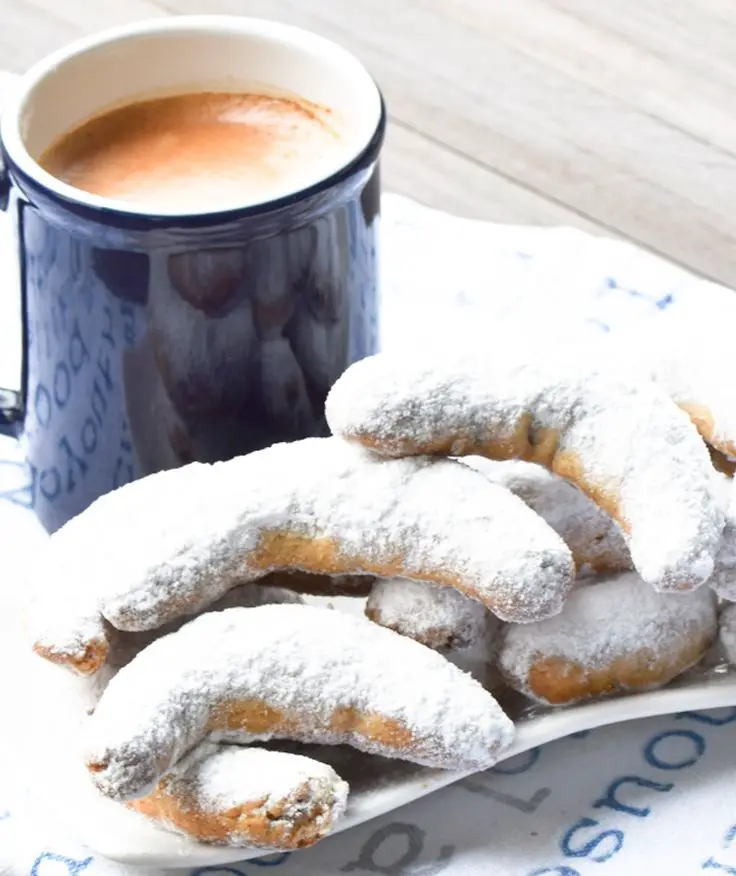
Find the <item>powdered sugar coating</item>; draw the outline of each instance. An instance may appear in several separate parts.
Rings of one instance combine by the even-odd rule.
[[[719,639],[727,662],[732,665],[736,665],[736,604],[730,604],[723,607],[719,616]]]
[[[728,320],[720,319],[720,312],[707,307],[694,308],[671,308],[657,323],[656,332],[649,327],[635,328],[611,339],[614,344],[625,349],[624,361],[629,360],[631,368],[650,375],[676,403],[689,413],[705,440],[729,457],[736,457],[736,388],[723,353],[733,346],[733,328]]]
[[[25,626],[32,642],[34,651],[45,659],[71,669],[79,675],[92,675],[100,670],[107,659],[110,646],[108,629],[100,612],[97,597],[86,589],[81,592],[81,581],[79,590],[66,589],[66,599],[62,599],[62,591],[39,595],[36,599],[29,600],[29,611]],[[67,587],[75,587],[72,581]]]
[[[562,613],[556,617],[530,625],[505,627],[497,662],[507,684],[534,698],[538,698],[530,683],[530,672],[539,661],[560,660],[568,664],[568,672],[580,670],[585,674],[603,671],[644,651],[652,665],[662,663],[659,684],[665,683],[698,660],[717,633],[716,599],[708,587],[689,593],[658,593],[647,587],[635,573],[624,573],[575,590],[568,600]],[[680,657],[694,647],[696,653],[692,660],[680,662]]]
[[[463,461],[519,497],[554,529],[571,549],[580,576],[595,573],[609,573],[632,570],[632,562],[624,537],[618,525],[580,490],[568,482],[539,465],[518,460],[498,462],[481,457],[464,457]]]
[[[518,343],[491,347],[484,352],[447,354],[441,359],[412,351],[412,355],[383,353],[352,365],[335,384],[327,400],[327,417],[333,432],[391,458],[429,452],[453,456],[482,455],[497,459],[521,458],[540,463],[575,483],[616,519],[625,532],[635,567],[644,580],[661,590],[681,590],[701,586],[712,574],[724,518],[711,488],[711,465],[705,446],[687,417],[653,382],[620,379],[613,359],[582,354],[528,346]]]
[[[722,506],[725,510],[726,523],[723,530],[721,546],[716,559],[716,567],[714,575],[710,583],[714,591],[722,598],[732,602],[736,602],[736,488],[732,479],[716,472],[715,477],[716,487]]]
[[[233,586],[258,578],[275,569],[294,567],[317,573],[395,575],[449,584],[480,600],[500,616],[524,622],[559,612],[574,575],[573,559],[561,539],[516,497],[452,460],[425,459],[385,460],[333,437],[277,445],[247,456],[209,466],[196,464],[144,478],[103,497],[51,538],[39,576],[53,575],[59,583],[58,600],[41,602],[35,642],[38,651],[61,662],[106,637],[103,617],[118,629],[134,631],[153,629],[210,605]],[[75,594],[73,602],[65,605],[66,594]]]
[[[198,840],[243,848],[290,849],[310,844],[326,835],[343,814],[347,804],[348,786],[331,767],[300,755],[232,745],[203,743],[177,764],[161,781],[152,797],[137,803],[160,825]]]
[[[443,588],[429,583],[396,578],[377,581],[366,603],[365,611],[367,616],[376,623],[421,643],[436,650],[451,649],[466,649],[478,646],[487,647],[489,658],[491,653],[491,642],[500,625],[483,605],[450,588]]]
[[[513,737],[513,725],[482,686],[431,650],[361,618],[309,606],[273,605],[206,614],[147,647],[111,680],[89,722],[86,757],[92,779],[103,794],[121,800],[142,796],[193,747],[212,733],[242,742],[281,738],[328,744],[349,744],[363,751],[437,767],[482,769],[491,766]]]

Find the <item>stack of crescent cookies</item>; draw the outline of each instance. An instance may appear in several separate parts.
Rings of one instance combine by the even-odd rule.
[[[736,533],[732,459],[736,459],[736,397],[702,348],[692,355],[674,335],[629,369],[612,349],[585,353],[522,342],[491,343],[476,351],[382,353],[353,365],[334,385],[326,403],[332,436],[282,444],[214,465],[196,463],[147,476],[103,497],[52,536],[34,571],[37,598],[31,613],[32,648],[40,657],[95,682],[99,694],[85,729],[85,766],[98,792],[163,827],[202,842],[271,850],[305,847],[327,835],[348,806],[348,786],[330,766],[291,750],[279,751],[274,739],[329,746],[349,745],[363,752],[443,769],[482,770],[492,766],[514,738],[514,726],[495,698],[506,689],[552,707],[662,686],[701,661],[719,637],[727,659],[736,655]],[[313,595],[365,598],[365,617],[309,603]]]

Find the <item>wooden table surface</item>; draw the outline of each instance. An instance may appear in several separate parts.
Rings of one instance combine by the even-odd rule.
[[[386,188],[451,211],[503,222],[572,225],[632,240],[712,278],[736,287],[736,4],[731,0],[0,0],[0,68],[20,71],[47,52],[80,35],[129,20],[179,13],[238,13],[272,18],[304,26],[343,43],[363,60],[379,81],[387,100],[391,120],[384,162]]]

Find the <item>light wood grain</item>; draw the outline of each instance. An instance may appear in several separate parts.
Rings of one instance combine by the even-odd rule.
[[[425,136],[394,121],[389,126],[382,170],[391,190],[409,196],[420,202],[461,215],[497,222],[516,224],[528,223],[532,215],[534,224],[549,225],[569,225],[597,233],[601,228],[579,214],[489,170],[484,164],[430,140]]]
[[[736,286],[736,213],[732,206],[736,189],[736,21],[732,0],[453,0],[167,0],[0,0],[0,66],[19,70],[70,38],[123,21],[174,13],[224,12],[269,17],[304,26],[343,43],[369,65],[386,95],[391,119],[384,164],[385,186],[434,206],[496,221],[572,225],[633,240],[703,274]]]
[[[26,0],[28,6],[39,10],[50,16],[61,15],[64,21],[76,28],[83,34],[139,20],[158,17],[168,14],[164,8],[148,0],[62,0]]]

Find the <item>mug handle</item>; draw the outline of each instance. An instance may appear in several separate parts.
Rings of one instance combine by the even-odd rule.
[[[0,429],[19,423],[24,419],[24,403],[22,390],[13,389],[0,387]],[[11,184],[2,156],[2,150],[0,147],[0,210],[5,211],[8,207]],[[25,375],[25,361],[21,361],[20,375]],[[25,349],[20,355],[25,359]]]

